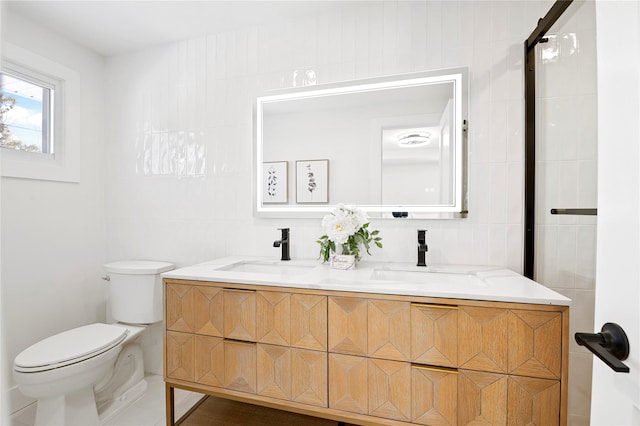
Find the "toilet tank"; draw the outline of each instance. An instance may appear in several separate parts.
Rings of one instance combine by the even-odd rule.
[[[109,277],[109,301],[112,316],[115,321],[134,324],[147,324],[161,321],[163,312],[162,299],[162,282],[160,273],[174,269],[174,265],[166,262],[152,261],[118,261],[105,264],[104,268]]]

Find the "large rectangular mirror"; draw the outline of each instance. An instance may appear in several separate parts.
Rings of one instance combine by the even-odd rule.
[[[467,71],[464,67],[383,78],[353,81],[339,84],[310,86],[271,93],[257,98],[255,112],[255,180],[254,197],[257,216],[300,217],[319,216],[330,210],[338,203],[356,205],[373,217],[458,217],[466,213],[466,127],[468,98]]]

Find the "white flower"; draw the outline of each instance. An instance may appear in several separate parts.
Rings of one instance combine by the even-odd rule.
[[[334,210],[329,214],[323,217],[322,224],[325,234],[320,237],[317,241],[321,246],[320,253],[323,262],[327,262],[339,246],[343,254],[354,255],[356,260],[360,260],[361,248],[370,255],[369,250],[371,243],[382,249],[381,237],[378,236],[379,231],[368,229],[369,224],[367,216],[358,209],[354,207],[347,207],[342,204],[337,204]]]
[[[344,244],[348,239],[352,235],[358,230],[354,228],[353,222],[349,216],[344,214],[338,215],[330,214],[332,215],[327,215],[323,218],[322,225],[328,238],[337,244]]]
[[[338,204],[331,214],[324,216],[322,222],[323,229],[329,240],[337,244],[343,244],[347,242],[348,238],[356,233],[367,221],[367,217],[361,212],[355,208],[346,207],[342,204]]]

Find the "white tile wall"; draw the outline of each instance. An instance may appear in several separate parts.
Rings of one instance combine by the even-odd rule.
[[[551,216],[550,208],[597,208],[596,78],[595,73],[595,13],[594,2],[581,2],[573,4],[551,30],[549,43],[540,45],[537,52],[537,92],[536,213],[536,280],[573,299],[570,315],[570,336],[579,331],[594,331],[596,228],[596,218],[591,216]],[[570,338],[569,399],[568,412],[570,425],[588,424],[590,415],[592,355]],[[543,55],[551,55],[552,51],[558,55],[552,60],[542,60]]]
[[[278,256],[270,244],[277,236],[276,227],[285,225],[292,228],[292,256],[312,257],[317,255],[316,237],[320,234],[320,220],[269,220],[253,218],[251,199],[252,134],[251,113],[253,98],[260,92],[313,82],[321,83],[454,66],[469,66],[471,88],[469,154],[470,215],[466,220],[405,222],[373,221],[382,231],[385,249],[374,252],[375,259],[413,261],[416,228],[429,228],[429,262],[491,263],[522,271],[522,210],[523,138],[522,41],[544,12],[545,2],[394,2],[368,3],[346,2],[339,12],[205,36],[107,60],[112,125],[108,134],[109,257],[114,258],[142,257],[167,259],[183,266],[222,255],[243,253]]]

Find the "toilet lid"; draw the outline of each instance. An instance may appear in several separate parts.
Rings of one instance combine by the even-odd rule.
[[[86,359],[99,354],[114,347],[124,340],[127,334],[127,330],[122,328],[100,323],[95,323],[63,332],[47,338],[29,347],[16,356],[13,367],[18,371],[41,371],[64,366]]]

